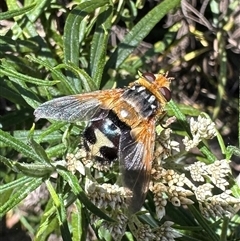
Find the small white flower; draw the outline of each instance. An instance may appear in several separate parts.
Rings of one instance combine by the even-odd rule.
[[[183,237],[182,236],[182,235],[174,229],[171,226],[175,223],[168,221],[167,220],[164,224],[159,227],[156,231],[156,240],[163,241],[173,241],[177,238]]]
[[[193,139],[188,138],[190,137],[185,136],[184,140],[183,138],[183,143],[185,146],[185,150],[188,151],[193,148],[197,146],[203,139],[211,139],[215,136],[217,135],[215,127],[215,124],[209,119],[199,116],[198,117],[197,121],[195,121],[193,117],[191,117],[190,122],[190,128]]]

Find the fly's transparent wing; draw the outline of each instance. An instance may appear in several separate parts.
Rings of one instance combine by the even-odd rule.
[[[108,105],[115,101],[120,95],[122,91],[121,89],[112,89],[114,90],[97,91],[89,93],[84,94],[67,96],[54,99],[44,103],[39,106],[34,112],[35,117],[38,119],[43,118],[70,122],[85,121],[92,119],[95,120],[100,119],[106,117],[109,111],[108,109]],[[101,108],[103,108],[101,111],[97,111]],[[94,115],[98,112],[100,115]]]

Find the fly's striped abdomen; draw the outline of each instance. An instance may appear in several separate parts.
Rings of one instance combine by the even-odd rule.
[[[156,111],[158,107],[158,102],[153,94],[143,86],[139,85],[133,85],[133,86],[125,91],[122,97],[128,104],[134,108],[136,112],[140,115],[140,117],[144,118],[144,119],[152,116]]]

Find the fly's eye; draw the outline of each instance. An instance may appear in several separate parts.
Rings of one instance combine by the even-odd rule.
[[[163,95],[167,102],[169,102],[171,99],[171,91],[167,88],[165,87],[161,87],[160,90],[161,94]]]
[[[147,80],[150,82],[154,82],[156,78],[155,77],[152,73],[143,73],[142,76]]]

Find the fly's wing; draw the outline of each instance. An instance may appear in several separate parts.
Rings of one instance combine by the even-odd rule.
[[[151,171],[151,164],[153,157],[154,146],[155,136],[155,120],[151,119],[150,121],[145,121],[137,127],[130,131],[126,131],[122,135],[120,141],[119,157],[120,161],[120,167],[122,172],[123,178],[123,185],[132,191],[132,197],[130,201],[130,211],[134,213],[139,210],[142,206],[144,202],[149,186],[150,177]]]
[[[86,121],[91,119],[94,120],[100,119],[106,117],[109,111],[108,108],[119,98],[123,91],[122,89],[111,89],[113,90],[97,91],[83,94],[67,96],[54,99],[46,102],[40,105],[34,112],[35,117],[38,119],[43,118],[57,120],[72,122],[82,121]],[[103,109],[97,113],[99,115],[94,116],[101,107]]]

